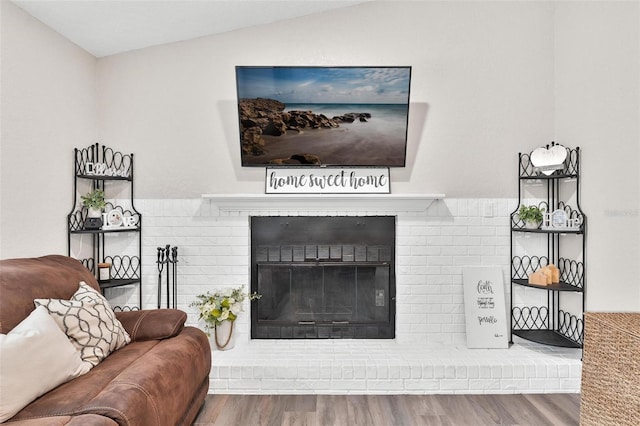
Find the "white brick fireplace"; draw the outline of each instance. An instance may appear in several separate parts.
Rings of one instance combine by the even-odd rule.
[[[190,324],[197,324],[197,313],[189,305],[196,295],[217,288],[249,284],[249,217],[260,215],[392,215],[397,217],[396,242],[396,339],[392,340],[253,341],[249,339],[249,313],[242,314],[236,323],[236,346],[232,351],[214,352],[210,391],[217,393],[386,393],[579,392],[581,351],[548,347],[517,340],[511,348],[502,350],[466,350],[462,268],[468,265],[497,265],[503,268],[507,304],[509,299],[509,213],[516,209],[517,199],[443,199],[443,195],[380,195],[364,197],[335,196],[293,197],[258,195],[251,196],[213,195],[198,199],[137,201],[136,207],[143,213],[143,308],[155,308],[157,295],[156,248],[168,244],[179,247],[178,282],[178,308],[188,311]],[[135,296],[133,290],[121,290],[123,294],[111,294],[120,300]]]

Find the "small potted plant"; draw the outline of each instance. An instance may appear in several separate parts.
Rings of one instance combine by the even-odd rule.
[[[254,293],[248,293],[244,291],[244,286],[213,293],[209,292],[196,296],[196,301],[191,303],[189,306],[198,308],[199,314],[199,319],[204,321],[207,334],[211,335],[210,331],[213,330],[215,344],[218,350],[232,349],[233,345],[233,325],[238,316],[243,310],[242,302],[246,299],[252,300],[259,299],[261,295]]]
[[[101,218],[102,211],[106,204],[104,197],[105,195],[103,189],[96,189],[91,192],[81,196],[83,206],[87,207],[88,211],[88,217],[95,218]]]
[[[546,209],[533,205],[526,206],[522,204],[519,209],[518,214],[521,220],[525,222],[525,228],[530,229],[537,229],[541,224],[543,220],[543,214]]]

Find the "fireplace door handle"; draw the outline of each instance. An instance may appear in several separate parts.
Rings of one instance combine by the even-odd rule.
[[[332,325],[348,325],[349,323],[349,321],[332,321]]]
[[[301,325],[314,325],[317,323],[314,321],[298,321],[298,324]]]

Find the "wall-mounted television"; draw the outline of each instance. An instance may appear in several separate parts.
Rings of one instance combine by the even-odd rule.
[[[242,166],[371,166],[404,167],[406,163],[406,153],[411,66],[236,66],[236,77]]]

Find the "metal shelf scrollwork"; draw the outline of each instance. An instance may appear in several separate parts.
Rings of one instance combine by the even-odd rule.
[[[126,209],[121,206],[115,205],[111,202],[107,202],[105,208],[105,213],[108,213],[113,210],[118,210],[123,218],[134,217],[135,219],[132,226],[123,226],[115,228],[108,228],[87,230],[83,228],[88,215],[88,209],[85,207],[81,207],[68,215],[68,228],[70,232],[89,232],[94,233],[99,232],[136,231],[140,229],[141,225],[141,214],[134,210]]]
[[[520,218],[517,210],[511,214],[511,226],[512,230],[517,231],[540,233],[552,232],[569,233],[583,233],[586,225],[586,216],[578,209],[574,209],[569,205],[562,201],[558,201],[556,208],[549,208],[549,204],[545,201],[540,201],[537,205],[537,207],[547,213],[551,213],[556,210],[563,210],[567,219],[577,219],[579,226],[574,229],[570,228],[566,228],[554,230],[555,229],[540,227],[542,228],[530,229],[526,228],[525,221]]]
[[[95,266],[95,259],[91,258],[87,258],[83,259],[80,259],[81,264],[95,275],[96,271]]]
[[[572,314],[571,313],[560,310],[560,314],[558,320],[558,332],[563,335],[568,339],[582,346],[584,337],[583,332],[583,320]]]
[[[111,264],[111,275],[112,279],[140,280],[140,272],[141,264],[139,256],[117,255],[112,256],[105,256],[104,261]]]
[[[574,287],[578,288],[583,289],[584,285],[584,264],[585,263],[570,259],[560,258],[557,266],[560,270],[560,280]]]
[[[568,178],[577,177],[579,173],[579,153],[580,147],[574,149],[566,148],[567,152],[566,158],[562,164],[562,168],[555,170],[551,175],[546,175],[540,172],[533,164],[529,153],[523,153],[520,155],[519,168],[519,177],[522,179],[545,179]],[[556,145],[553,141],[551,145],[552,146]]]
[[[97,277],[98,263],[111,263],[110,279],[99,283],[102,290],[131,285],[138,285],[138,306],[113,307],[115,310],[124,311],[140,309],[142,302],[142,289],[141,280],[142,274],[141,255],[142,238],[141,234],[142,216],[135,207],[133,189],[133,154],[124,154],[111,148],[96,143],[87,147],[74,149],[74,173],[73,206],[67,217],[68,243],[68,255],[72,256],[72,235],[89,235],[91,248],[92,256],[79,261]],[[92,190],[100,189],[106,192],[117,183],[128,185],[128,200],[113,200],[106,203],[101,227],[98,223],[95,229],[90,227],[84,228],[88,217],[88,209],[80,203],[80,188],[85,189],[89,186]],[[137,255],[107,255],[108,239],[105,235],[114,233],[137,233]],[[86,239],[77,238],[73,240],[74,247],[84,251],[83,245],[89,245]],[[79,185],[79,181],[88,182]],[[107,187],[105,182],[111,182]]]
[[[511,308],[511,343],[514,335],[534,342],[561,347],[581,348],[583,343],[583,314],[585,303],[585,259],[587,219],[580,206],[580,148],[571,149],[552,143],[528,153],[520,153],[518,163],[518,202],[516,210],[510,214]],[[519,216],[519,208],[534,192],[539,198],[541,190],[546,192],[546,200],[536,201],[538,207],[544,210],[542,223],[536,228],[529,228]],[[526,287],[547,293],[535,303],[543,306],[526,306],[513,294]],[[552,282],[539,275],[530,281],[529,277],[552,264],[558,268],[559,274],[552,268],[543,272],[553,274]],[[568,248],[577,252],[578,259],[569,259],[560,255],[561,251],[566,251],[565,239],[573,239]],[[571,206],[561,199],[561,186],[563,196],[568,189],[575,190],[575,206]],[[535,234],[537,245],[529,246],[525,237],[516,244],[516,239],[526,233]],[[538,255],[517,255],[513,252],[521,242],[518,252],[534,246]],[[579,314],[572,314],[565,309],[570,306],[575,310],[578,305],[576,298],[581,298]],[[533,184],[535,191],[526,189],[527,184]],[[524,293],[525,299],[534,295]],[[546,303],[541,301],[546,295]],[[560,148],[566,150],[566,155]]]
[[[512,310],[513,330],[532,329],[545,329],[549,327],[549,312],[547,307],[543,306],[541,307],[534,306],[530,307],[514,307]]]
[[[570,259],[559,258],[557,266],[560,272],[560,282],[556,284],[547,286],[528,284],[528,276],[541,268],[549,265],[549,259],[545,256],[513,256],[511,264],[511,278],[514,283],[531,287],[559,291],[582,291],[584,278],[584,266],[583,262]]]
[[[552,319],[546,306],[529,306],[521,307],[517,306],[512,309],[512,330],[513,334],[538,343],[569,347],[581,347],[583,343],[583,320],[572,314],[563,310],[559,310],[557,320],[557,324],[552,324]]]
[[[511,265],[512,273],[512,279],[526,279],[529,275],[542,267],[549,265],[549,260],[547,256],[513,256]]]
[[[75,176],[87,179],[106,180],[133,180],[133,154],[123,154],[105,146],[100,149],[100,145],[97,143],[86,148],[78,149],[75,150]]]

